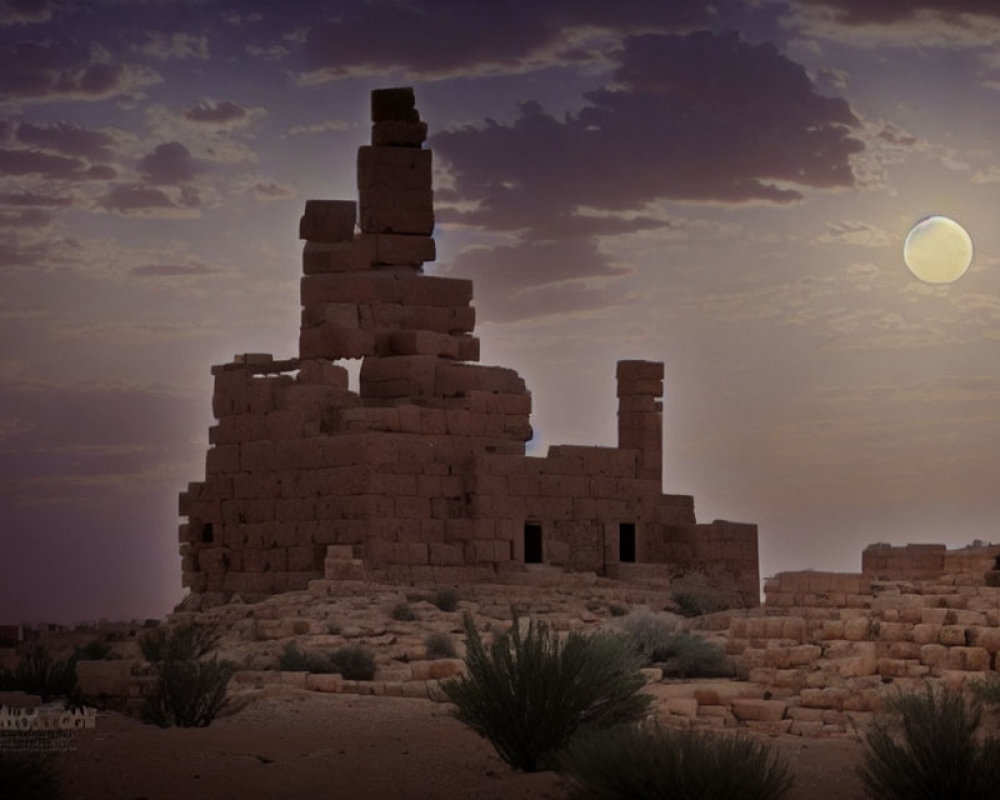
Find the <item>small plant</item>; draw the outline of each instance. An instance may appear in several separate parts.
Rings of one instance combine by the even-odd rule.
[[[682,632],[673,636],[666,642],[658,646],[651,654],[651,660],[662,668],[664,676],[673,678],[718,677],[730,677],[736,675],[736,670],[721,645],[706,640],[699,636]]]
[[[426,654],[428,659],[452,658],[456,657],[456,649],[454,641],[451,635],[447,633],[438,632],[429,634],[424,641]]]
[[[711,613],[725,609],[727,605],[721,598],[708,594],[689,592],[679,592],[674,595],[673,599],[679,610],[679,613],[686,617],[693,617]]]
[[[391,615],[394,620],[401,621],[414,621],[418,619],[416,614],[407,602],[401,602],[394,606],[391,612]]]
[[[987,674],[984,679],[972,681],[968,685],[975,697],[988,706],[1000,706],[1000,676],[995,671]]]
[[[608,606],[609,613],[613,617],[625,617],[629,612],[628,606],[613,603]]]
[[[6,800],[58,800],[61,796],[60,788],[55,764],[51,758],[39,755],[29,754],[9,753],[0,751],[0,795]]]
[[[55,660],[44,646],[35,642],[22,652],[17,663],[12,670],[0,666],[0,690],[19,691],[41,696],[44,703],[56,697],[67,697],[74,701],[78,699],[75,659],[63,660]]]
[[[327,624],[327,630],[328,634],[333,635],[338,635],[342,632],[342,627],[338,622],[332,621]]]
[[[1000,738],[980,736],[981,705],[977,700],[969,704],[959,691],[927,687],[925,692],[899,694],[888,702],[888,714],[876,719],[864,735],[862,759],[858,772],[870,797],[891,800],[935,800],[942,797],[951,800],[983,800],[1000,796]]]
[[[162,627],[149,629],[139,642],[143,656],[153,664],[156,680],[146,699],[141,712],[143,721],[163,727],[174,725],[181,727],[204,727],[209,725],[225,704],[227,687],[235,669],[235,664],[215,658],[208,660],[202,659],[214,645],[217,636],[213,630],[192,623],[172,628]]]
[[[644,657],[647,664],[652,662],[654,652],[661,650],[669,645],[675,637],[675,623],[672,619],[647,611],[634,611],[621,619],[621,627],[625,635],[639,654]]]
[[[149,629],[139,638],[139,647],[144,658],[150,662],[193,660],[202,657],[214,648],[218,635],[214,629],[193,623],[189,623],[172,628],[161,626]]]
[[[458,595],[456,590],[452,587],[441,587],[437,589],[431,602],[440,610],[444,612],[452,612],[457,608],[458,600]]]
[[[579,730],[633,721],[646,714],[651,697],[638,693],[645,681],[638,671],[639,659],[623,637],[599,634],[587,636],[572,632],[564,642],[544,625],[532,620],[523,636],[516,613],[510,630],[494,638],[489,648],[485,647],[470,615],[463,615],[467,640],[466,675],[442,685],[446,694],[457,707],[456,717],[490,741],[507,764],[525,771],[534,771],[551,761]]]
[[[78,646],[74,648],[74,653],[72,657],[73,661],[95,661],[106,660],[112,657],[112,648],[107,642],[99,639],[95,639],[82,646]]]
[[[333,671],[341,674],[344,679],[365,681],[373,679],[376,671],[376,665],[374,655],[371,650],[360,645],[348,645],[333,652],[330,656],[330,661],[333,667]]]
[[[181,660],[160,662],[156,665],[157,681],[153,690],[147,697],[141,713],[143,721],[163,727],[174,725],[180,727],[204,727],[209,725],[225,704],[228,683],[236,667],[229,662],[213,659],[208,661]]]
[[[715,735],[705,732],[668,729],[653,725],[618,727],[573,741],[560,759],[560,768],[580,786],[586,796],[603,800],[777,800],[787,794],[793,782],[786,765],[772,748],[763,742],[744,736]]]
[[[300,672],[307,672],[321,674],[337,672],[328,655],[324,655],[313,652],[300,651],[294,642],[288,642],[278,660],[278,668],[283,671]]]

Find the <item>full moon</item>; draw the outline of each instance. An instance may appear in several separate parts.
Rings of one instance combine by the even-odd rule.
[[[957,222],[945,216],[931,216],[916,224],[906,237],[903,250],[904,259],[907,266],[916,277],[925,282],[936,284],[950,283],[961,277],[971,264],[973,253],[972,241],[967,231]]]

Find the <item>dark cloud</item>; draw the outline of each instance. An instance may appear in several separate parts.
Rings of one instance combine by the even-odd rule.
[[[290,187],[271,181],[258,181],[253,185],[252,190],[254,195],[257,200],[264,201],[278,200],[293,197],[295,193]]]
[[[347,3],[336,19],[311,27],[301,50],[306,72],[336,78],[356,71],[401,69],[411,74],[432,77],[464,75],[486,68],[492,71],[518,71],[541,62],[578,61],[595,57],[584,48],[576,46],[575,33],[599,30],[620,33],[644,30],[686,30],[709,23],[714,16],[705,0],[637,0],[627,3],[610,3],[605,0],[551,0],[535,3],[473,3],[466,0],[417,0],[413,2],[355,2]]]
[[[154,264],[138,266],[130,270],[130,274],[137,277],[165,277],[202,276],[216,273],[219,271],[201,263],[191,264]]]
[[[190,152],[181,142],[171,141],[157,146],[153,152],[146,155],[140,160],[138,167],[145,181],[154,185],[177,185],[193,181],[204,168],[191,156]]]
[[[59,8],[59,4],[53,0],[0,0],[0,26],[19,25],[49,21],[55,12]]]
[[[849,25],[890,24],[914,19],[921,13],[934,12],[945,20],[959,22],[961,15],[968,14],[1000,18],[1000,5],[994,0],[908,0],[904,2],[897,0],[800,0],[806,5],[823,7],[833,11],[838,22]]]
[[[120,185],[114,187],[98,201],[100,206],[107,210],[126,213],[156,209],[168,209],[176,207],[173,201],[163,190],[149,187],[130,185]]]
[[[222,125],[245,119],[248,111],[241,106],[230,101],[222,101],[214,104],[210,101],[202,101],[184,112],[184,117],[192,122]]]
[[[38,125],[28,122],[23,122],[18,125],[15,138],[18,142],[66,155],[84,157],[94,161],[110,161],[114,156],[113,148],[115,141],[111,135],[100,131],[91,130],[70,124],[61,122],[50,125]]]
[[[149,68],[139,65],[110,62],[106,53],[96,47],[72,41],[23,42],[0,49],[0,100],[33,100],[56,99],[99,100],[126,94],[141,86],[159,81],[160,77]]]
[[[522,240],[517,254],[502,248],[457,258],[455,267],[486,275],[489,252],[508,259],[502,271],[508,286],[518,290],[598,275],[613,276],[592,237],[663,227],[668,223],[647,215],[619,213],[642,210],[646,204],[661,199],[735,204],[756,201],[787,203],[803,199],[802,187],[822,188],[848,187],[854,184],[849,158],[864,146],[849,135],[860,124],[844,100],[818,95],[803,68],[769,44],[750,45],[735,34],[715,34],[705,31],[684,35],[648,34],[626,38],[617,56],[618,66],[606,87],[586,94],[587,105],[579,112],[557,120],[536,103],[524,103],[512,125],[491,122],[438,133],[431,142],[454,173],[454,188],[437,192],[444,205],[441,221],[462,222],[493,230],[516,232]],[[591,237],[591,246],[584,254],[573,250],[573,242]],[[515,256],[528,268],[510,270]],[[596,209],[598,213],[580,214],[582,208]]]
[[[67,207],[73,204],[73,198],[64,196],[38,194],[33,192],[21,192],[19,193],[0,193],[0,205],[13,206],[61,207]]]
[[[21,176],[35,175],[48,179],[83,180],[107,180],[116,177],[116,170],[106,165],[92,165],[83,159],[42,152],[36,150],[0,148],[0,175]]]
[[[52,222],[52,213],[35,208],[12,210],[0,208],[0,227],[11,228],[41,228],[46,227]]]

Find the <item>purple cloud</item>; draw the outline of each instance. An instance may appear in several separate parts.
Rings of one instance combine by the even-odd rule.
[[[804,188],[826,189],[854,185],[850,157],[864,148],[850,133],[860,125],[845,100],[818,95],[803,68],[769,44],[749,44],[735,35],[702,31],[686,35],[646,34],[625,39],[608,86],[586,94],[587,106],[559,120],[532,102],[522,104],[518,118],[508,126],[491,121],[435,134],[432,144],[454,173],[454,188],[437,192],[438,200],[457,205],[444,209],[440,220],[466,223],[492,230],[517,232],[522,242],[515,248],[471,251],[456,258],[453,269],[475,276],[481,297],[497,279],[495,261],[526,265],[524,269],[503,268],[506,298],[528,289],[593,276],[616,276],[592,237],[661,227],[669,223],[646,215],[580,214],[581,206],[606,212],[640,211],[646,204],[662,199],[736,204],[754,201],[786,203],[802,200]],[[495,303],[496,314],[524,313],[521,305]]]
[[[48,179],[87,180],[106,180],[114,178],[117,174],[114,169],[106,165],[91,165],[82,159],[41,152],[34,150],[0,148],[0,175],[21,176],[35,175]]]
[[[193,263],[191,264],[152,264],[135,267],[130,270],[130,274],[137,277],[166,277],[199,276],[213,274],[219,271],[201,263]]]
[[[203,170],[202,166],[192,157],[190,152],[181,142],[171,141],[157,146],[154,151],[143,157],[139,162],[138,167],[145,181],[154,185],[176,185],[194,180]]]
[[[823,7],[833,11],[838,22],[849,25],[884,24],[903,22],[914,19],[923,12],[937,12],[940,17],[948,21],[961,22],[960,15],[976,15],[1000,18],[1000,6],[993,0],[910,0],[904,3],[897,0],[801,0],[804,4]]]
[[[593,60],[596,55],[576,45],[575,32],[600,30],[622,33],[644,30],[675,31],[706,24],[714,18],[710,6],[703,0],[642,0],[626,3],[608,3],[603,0],[550,0],[538,3],[471,3],[460,0],[421,0],[405,3],[351,2],[333,21],[323,22],[309,29],[301,52],[306,72],[318,77],[337,78],[359,71],[401,69],[410,74],[431,77],[465,75],[483,69],[516,72],[540,62]]]
[[[58,9],[59,5],[55,0],[0,0],[0,26],[21,25],[48,21],[52,18],[54,11]]]
[[[72,197],[40,194],[32,192],[21,192],[19,193],[0,193],[0,205],[11,206],[63,207],[67,207],[73,204]]]
[[[205,123],[217,125],[226,125],[247,118],[247,110],[239,105],[230,101],[223,101],[216,103],[204,100],[184,112],[184,117],[190,121],[198,123]]]
[[[34,146],[38,148],[66,155],[83,157],[95,161],[110,161],[114,156],[113,148],[115,141],[112,136],[104,132],[86,129],[78,126],[62,122],[49,125],[38,125],[28,122],[18,124],[15,138],[20,143]]]
[[[138,212],[150,210],[175,208],[175,204],[165,192],[159,189],[141,186],[129,185],[119,185],[114,187],[98,201],[100,206],[107,210],[123,213]]]
[[[101,100],[129,93],[138,88],[161,80],[159,75],[145,66],[110,62],[104,52],[98,48],[72,41],[23,42],[0,49],[0,100],[43,100],[54,99]]]
[[[41,228],[46,227],[52,222],[52,213],[34,208],[10,210],[0,208],[0,227],[13,228]]]

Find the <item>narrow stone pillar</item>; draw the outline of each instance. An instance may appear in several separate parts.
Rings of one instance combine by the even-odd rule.
[[[624,449],[635,449],[641,451],[638,477],[662,481],[662,404],[664,363],[635,360],[622,360],[617,363],[616,375],[619,404],[618,413],[618,447]]]

